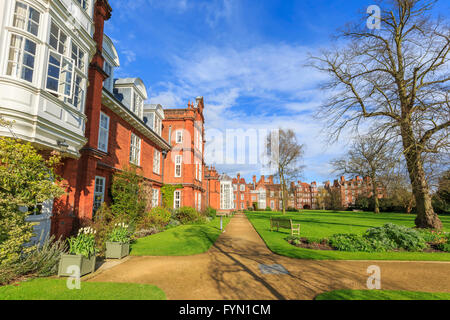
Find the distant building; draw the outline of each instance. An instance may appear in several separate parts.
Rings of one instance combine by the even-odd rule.
[[[358,197],[361,196],[372,197],[373,193],[372,182],[370,177],[363,177],[357,176],[350,180],[346,180],[344,176],[341,176],[339,180],[334,180],[333,184],[330,183],[330,181],[325,182],[325,188],[328,190],[337,190],[340,194],[343,208],[346,208],[354,206]],[[378,196],[380,199],[386,197],[386,189],[382,186],[378,186]]]

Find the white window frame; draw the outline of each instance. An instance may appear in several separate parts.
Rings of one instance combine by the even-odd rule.
[[[154,151],[153,164],[153,173],[158,174],[159,176],[160,172],[161,154],[162,153],[155,149]]]
[[[76,0],[76,1],[81,8],[86,11],[88,11],[89,7],[89,5],[90,1],[88,0]]]
[[[75,73],[73,60],[53,50],[49,50],[48,62],[46,80],[45,86],[47,90],[56,94],[62,96],[66,98],[71,98],[73,90],[74,75]],[[55,90],[49,86],[49,80],[56,81],[58,82],[58,88]],[[52,67],[58,70],[58,75],[57,79],[54,75],[50,75],[50,68]],[[51,61],[51,56],[56,62],[59,58],[59,65]],[[70,78],[68,82],[67,75],[70,74]],[[67,67],[63,68],[65,64]],[[69,91],[67,92],[67,88]]]
[[[178,178],[182,177],[182,168],[183,156],[181,155],[176,155],[175,158],[175,171],[174,173],[176,178]]]
[[[101,205],[104,201],[106,188],[106,178],[104,177],[99,176],[95,176],[94,191],[94,197],[93,208],[93,212],[96,212]],[[97,191],[97,187],[99,186],[97,183],[98,181],[102,181],[102,189],[101,191]],[[101,198],[100,202],[97,208],[96,209],[96,205],[97,199],[96,201],[97,196],[100,196]]]
[[[159,203],[159,189],[153,189],[152,194],[152,206],[153,208],[158,207]]]
[[[98,149],[102,151],[107,153],[108,151],[109,136],[110,122],[110,117],[104,113],[100,111],[99,128],[98,148]],[[106,119],[107,126],[105,127],[102,126],[102,117]],[[107,141],[102,142],[101,140],[102,134],[103,133],[106,140]],[[106,147],[102,148],[102,143]]]
[[[130,162],[136,166],[140,166],[141,146],[141,138],[133,133],[131,133],[130,152]]]
[[[36,37],[40,36],[39,35],[40,24],[42,15],[40,11],[24,2],[20,1],[16,1],[15,3],[12,24],[13,27],[23,30],[31,34]],[[22,5],[26,10],[26,16],[19,16],[17,10],[18,5]],[[32,12],[36,12],[38,15],[38,21],[37,21],[30,17]],[[17,25],[16,21],[23,21],[23,27]],[[32,26],[34,26],[36,31],[34,33]]]
[[[175,142],[178,144],[183,142],[183,131],[181,130],[177,130],[176,133],[176,138]]]
[[[75,44],[72,40],[71,49],[71,56],[74,61],[74,64],[76,68],[77,68],[84,73],[85,71],[85,61],[86,53],[81,49],[79,45]]]
[[[85,83],[86,79],[78,72],[74,72],[73,89],[73,93],[71,97],[69,98],[65,98],[65,101],[77,109],[77,110],[82,111],[84,110],[85,92]]]
[[[197,197],[198,211],[201,211],[201,207],[202,203],[201,193],[199,193],[198,192]]]
[[[241,184],[240,186],[240,190],[241,192],[245,192],[245,184]]]
[[[104,88],[105,88],[110,92],[114,91],[113,90],[113,67],[109,62],[105,61],[104,64],[104,70],[106,74],[108,74],[109,77],[104,81]]]
[[[49,45],[53,50],[62,55],[66,55],[68,50],[69,40],[69,38],[53,20],[51,20],[50,24]],[[54,38],[56,42],[56,47],[54,47],[51,43],[51,39]],[[52,33],[52,27],[56,28],[58,30],[57,34]],[[66,39],[63,41],[64,37]]]
[[[199,163],[199,181],[202,182],[202,163]]]
[[[180,190],[176,190],[174,193],[174,209],[179,209],[181,206],[181,201],[182,191]]]
[[[10,34],[9,41],[8,59],[7,62],[6,75],[32,83],[34,79],[35,69],[36,56],[38,49],[37,43],[24,36],[13,33]],[[26,43],[28,42],[34,45],[34,52],[30,51],[26,51]],[[26,78],[24,72],[26,70],[31,70],[31,80]],[[10,57],[12,51],[14,52],[13,56],[13,60],[9,60],[9,55]],[[29,57],[31,60],[31,66],[30,63],[25,57]],[[13,47],[13,38],[16,39]]]

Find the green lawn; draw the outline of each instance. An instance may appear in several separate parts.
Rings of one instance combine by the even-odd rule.
[[[430,293],[420,292],[402,291],[368,290],[337,290],[318,295],[314,300],[450,300],[450,293]]]
[[[160,233],[139,239],[131,247],[131,255],[138,256],[183,256],[199,254],[208,251],[217,239],[220,234],[220,218],[216,218],[209,223],[202,225],[185,225],[173,228]],[[223,218],[223,223],[224,229],[230,220],[230,218]]]
[[[142,284],[114,283],[81,282],[81,289],[69,290],[66,285],[67,279],[60,279],[46,278],[44,279],[35,279],[19,283],[16,285],[12,285],[0,287],[0,300],[166,300],[165,294],[162,290],[155,286]]]
[[[328,251],[306,249],[295,247],[284,240],[290,233],[288,230],[280,229],[280,232],[271,232],[269,217],[275,215],[281,215],[281,213],[269,212],[246,212],[247,216],[268,247],[275,253],[282,255],[300,259],[337,260],[381,260],[450,261],[450,253],[395,252],[379,253]],[[381,226],[387,223],[391,223],[413,227],[415,216],[406,214],[386,213],[376,215],[372,213],[339,212],[312,210],[310,211],[306,210],[299,213],[287,213],[285,217],[293,219],[296,223],[301,223],[301,236],[309,238],[325,238],[337,233],[352,233],[361,234],[370,227],[376,227]],[[440,216],[444,226],[445,231],[450,231],[450,216]]]

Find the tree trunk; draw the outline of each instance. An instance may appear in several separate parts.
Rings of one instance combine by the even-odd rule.
[[[402,124],[402,136],[404,149],[404,153],[411,182],[414,196],[416,201],[417,215],[415,223],[418,228],[436,229],[441,230],[443,226],[438,216],[433,210],[431,198],[427,181],[426,180],[422,157],[422,146],[417,146],[411,126],[408,122],[407,124]]]
[[[372,193],[374,204],[374,212],[375,214],[379,214],[380,212],[378,194],[378,188],[376,180],[375,175],[372,175],[371,180],[372,178]]]

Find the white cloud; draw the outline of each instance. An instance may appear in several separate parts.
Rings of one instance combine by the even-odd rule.
[[[157,88],[150,99],[153,103],[161,103],[165,105],[185,104],[187,99],[200,95],[204,96],[206,105],[205,114],[207,128],[220,130],[231,129],[255,130],[264,129],[291,128],[295,131],[300,142],[305,145],[305,177],[320,181],[332,178],[328,161],[345,152],[346,147],[344,143],[328,146],[326,136],[321,135],[324,124],[313,118],[314,113],[327,95],[316,88],[319,81],[324,80],[324,76],[313,69],[305,67],[309,51],[314,51],[314,48],[283,44],[267,45],[239,50],[235,48],[203,47],[184,54],[170,57],[175,81],[158,84]],[[218,166],[231,173],[238,171],[247,173],[251,171],[252,166],[239,165],[231,166]]]

